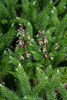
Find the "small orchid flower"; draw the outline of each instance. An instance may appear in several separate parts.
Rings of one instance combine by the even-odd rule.
[[[28,38],[30,41],[30,36],[28,34]]]
[[[41,37],[39,40],[38,38],[39,42],[40,45],[43,44]]]
[[[21,54],[20,59],[20,60],[24,60],[24,58]]]
[[[58,43],[57,44],[56,42],[55,47],[56,50],[60,47]]]
[[[28,53],[26,53],[27,58],[29,58],[30,54]]]
[[[43,48],[43,52],[46,52],[46,46],[44,44]]]
[[[41,48],[43,47],[39,47],[39,52],[41,52]]]
[[[46,37],[44,37],[44,43],[48,43],[48,39],[47,41]]]

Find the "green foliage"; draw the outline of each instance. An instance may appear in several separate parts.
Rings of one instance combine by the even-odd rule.
[[[44,95],[47,95],[47,99],[50,100],[56,100],[55,88],[56,86],[59,90],[60,94],[63,99],[63,100],[67,100],[66,92],[67,92],[63,87],[61,83],[66,83],[67,78],[67,70],[64,66],[64,68],[59,68],[60,72],[53,68],[61,67],[59,66],[63,67],[63,63],[61,66],[60,64],[63,60],[66,61],[67,43],[67,38],[66,40],[67,32],[67,16],[66,12],[67,8],[66,9],[67,4],[66,0],[60,0],[62,1],[56,0],[11,0],[0,0],[0,79],[4,73],[4,79],[7,74],[8,76],[8,70],[10,74],[11,74],[15,77],[16,85],[17,85],[16,89],[18,89],[16,91],[12,91],[2,85],[0,85],[1,93],[2,91],[3,96],[8,98],[8,100],[42,100],[44,99]],[[25,50],[21,47],[17,41],[16,48],[14,48],[14,52],[13,52],[9,49],[10,45],[16,45],[12,43],[16,37],[17,32],[18,28],[19,28],[18,23],[21,23],[26,30],[25,33],[27,33],[30,37],[32,39],[28,39],[28,37],[25,37],[25,43],[28,42],[33,45],[31,46],[28,44],[25,45]],[[48,43],[45,43],[46,49],[45,47],[46,51],[45,54],[41,48],[41,52],[39,51],[40,47],[38,40],[40,38],[42,39],[41,33],[37,39],[36,36],[39,32],[38,31],[42,32],[44,37],[46,36]],[[20,37],[23,38],[22,32],[19,32],[18,40],[18,42]],[[25,53],[23,52],[25,51],[26,53],[22,56],[21,54]],[[43,25],[43,31],[41,28]],[[21,39],[21,43],[23,44],[23,42]],[[45,62],[45,58],[47,58],[46,60]],[[10,84],[10,80],[8,83]],[[21,27],[20,30],[22,30]],[[43,68],[44,70],[44,71],[42,70]],[[24,56],[24,60],[23,58]],[[45,64],[45,68],[44,66]],[[61,78],[60,76],[61,74]],[[32,81],[33,79],[33,83]]]
[[[2,31],[1,33],[0,31],[0,71],[2,69],[3,70],[3,74],[6,74],[6,71],[7,73],[10,66],[7,52],[6,53],[7,48],[8,48],[15,37],[16,36],[16,32],[13,26],[11,26],[8,32],[6,32],[8,33],[3,35]],[[5,65],[5,66],[4,67],[4,65]]]
[[[1,76],[2,75],[6,75],[8,71],[10,68],[11,67],[12,67],[10,64],[7,52],[5,51],[4,50],[3,59],[1,60],[0,71]]]
[[[66,3],[67,1],[65,0],[61,0],[61,1],[57,7],[58,9],[58,13],[60,13],[60,14],[66,10]]]
[[[61,73],[61,82],[63,83],[67,83],[67,67],[63,67],[59,68],[59,69]]]
[[[60,74],[59,70],[55,71],[57,70],[53,71],[51,65],[45,70],[45,72],[41,69],[37,67],[36,71],[37,77],[37,81],[38,81],[37,85],[32,88],[30,84],[28,74],[27,76],[24,70],[24,69],[20,63],[19,62],[18,68],[15,69],[15,72],[11,72],[10,70],[10,73],[18,80],[16,81],[20,83],[18,84],[22,95],[20,99],[19,94],[16,94],[15,95],[15,90],[13,93],[12,91],[8,89],[4,86],[0,84],[0,88],[1,92],[3,95],[5,97],[9,100],[19,100],[17,99],[22,100],[43,100],[43,96],[41,98],[41,95],[39,95],[40,91],[42,95],[42,90],[44,89],[44,93],[43,95],[45,95],[45,92],[46,90],[47,100],[51,99],[49,100],[56,100],[55,89],[56,86],[59,90],[62,98],[65,100],[67,99],[67,92],[62,85],[60,81]],[[48,76],[48,72],[50,72],[50,73]],[[17,93],[17,90],[16,92]]]
[[[16,94],[5,87],[0,84],[0,88],[4,91],[2,91],[5,98],[7,94],[7,98],[10,100],[19,100],[17,99],[21,100],[23,100],[19,98],[15,95]]]
[[[6,100],[4,98],[0,97],[0,100]]]
[[[8,0],[9,1],[3,0],[5,1],[1,1],[0,5],[2,5],[0,6],[5,8],[0,9],[1,11],[1,20],[0,24],[1,30],[4,32],[2,33],[7,32],[5,35],[6,37],[5,44],[7,48],[13,40],[14,39],[13,35],[13,33],[15,34],[14,30],[15,28],[18,29],[18,25],[17,28],[15,24],[20,23],[24,23],[24,24],[26,27],[26,32],[28,32],[31,38],[32,38],[36,39],[36,35],[38,30],[40,30],[41,26],[43,25],[44,36],[45,35],[46,35],[48,39],[47,50],[49,55],[53,56],[54,59],[52,63],[52,61],[48,61],[53,65],[51,66],[57,67],[59,63],[63,60],[66,54],[66,42],[67,42],[63,36],[65,34],[67,26],[66,24],[67,20],[66,7],[66,0],[61,0],[57,5],[55,4],[59,1],[57,0],[54,2],[51,0],[49,0],[49,2],[46,0],[35,0],[37,1],[33,0],[22,0],[21,3],[20,10],[21,8],[21,13],[20,13],[19,9],[19,4],[18,0],[15,1],[13,0],[12,1]],[[60,9],[62,5],[62,8],[65,7],[65,10],[62,11],[65,13],[62,18],[59,18],[63,15],[61,14],[60,16],[59,12],[61,12]],[[55,46],[56,42],[60,47],[60,48],[56,50],[55,51]],[[3,42],[1,42],[0,47],[4,49],[5,47],[3,43]],[[20,16],[17,15],[17,11],[19,13],[21,14],[20,15]],[[14,29],[11,28],[11,25],[13,25]],[[8,26],[6,31],[5,27]],[[54,65],[55,61],[56,62],[55,66]],[[36,42],[35,42],[36,44],[38,43]],[[48,65],[49,65],[49,64],[47,61]],[[4,18],[3,16],[4,14]],[[9,32],[8,30],[9,28]],[[13,38],[11,38],[12,36]],[[2,41],[2,39],[0,40]],[[10,38],[10,42],[9,40]],[[5,17],[6,16],[8,17]],[[7,23],[8,22],[10,23]]]

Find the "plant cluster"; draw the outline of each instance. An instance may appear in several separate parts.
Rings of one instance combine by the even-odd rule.
[[[67,0],[10,0],[0,0],[0,99],[9,100],[58,100],[62,99],[63,100],[67,100],[67,92],[66,88],[67,80],[67,41],[66,36],[67,38],[67,12],[66,14],[67,6]]]

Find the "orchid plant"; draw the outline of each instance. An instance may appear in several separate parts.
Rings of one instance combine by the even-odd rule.
[[[41,28],[41,31],[38,31],[38,33],[36,37],[40,37],[39,36],[41,33],[41,38],[36,39],[39,40],[39,46],[40,44],[39,48],[39,52],[43,52],[43,56],[45,59],[44,66],[43,64],[43,69],[44,69],[46,64],[46,60],[50,57],[52,61],[53,60],[53,56],[52,58],[51,56],[47,54],[46,43],[48,43],[47,37],[45,35],[44,37],[43,30],[43,25]]]
[[[20,53],[20,59],[23,61],[24,60],[24,56],[26,55],[27,58],[29,58],[30,54],[28,53],[28,50],[25,49],[26,45],[29,44],[30,46],[32,46],[31,42],[30,42],[30,37],[28,33],[25,33],[25,31],[22,24],[19,24],[20,27],[22,28],[20,30],[18,30],[17,36],[19,36],[19,40],[17,41],[16,47],[17,47],[17,51],[21,47],[22,48],[23,52]],[[26,38],[27,37],[27,39]],[[28,39],[28,40],[27,40]]]

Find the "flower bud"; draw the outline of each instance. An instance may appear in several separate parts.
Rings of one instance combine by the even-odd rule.
[[[30,45],[31,46],[32,46],[31,42]]]
[[[30,41],[30,36],[28,34],[28,38]]]
[[[56,42],[55,47],[56,50],[60,47],[58,43],[57,44]]]
[[[22,27],[22,24],[20,24],[18,25]]]
[[[53,57],[50,57],[51,60],[53,60]]]
[[[43,31],[43,24],[41,28]]]

